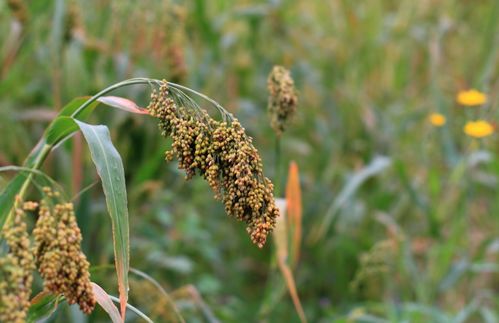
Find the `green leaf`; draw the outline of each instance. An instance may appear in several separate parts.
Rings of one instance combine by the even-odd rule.
[[[7,185],[0,195],[0,229],[2,228],[14,204],[16,195],[18,195],[24,183],[30,178],[30,174],[26,172],[19,172]],[[43,148],[47,145],[46,144],[45,140],[41,140],[35,147],[32,151],[28,156],[24,164],[24,167],[32,167],[35,163],[39,156],[43,152]]]
[[[65,138],[77,131],[79,128],[75,122],[73,118],[65,116],[55,118],[50,125],[45,134],[46,139],[48,144],[55,145]]]
[[[18,194],[23,184],[27,177],[27,173],[23,172],[15,176],[8,184],[0,196],[0,228],[2,228],[14,204],[16,195]]]
[[[89,99],[85,97],[84,97],[74,99],[63,108],[59,114],[51,123],[48,127],[44,135],[48,144],[55,145],[71,135],[79,129],[78,125],[76,124],[71,116],[76,110]],[[80,120],[85,120],[91,113],[100,102],[93,102],[87,107],[78,113],[77,118]]]
[[[87,96],[84,96],[86,97],[79,97],[75,98],[63,107],[58,116],[70,116],[84,103],[91,97]],[[85,109],[83,111],[79,113],[79,118],[84,118],[90,114],[92,109],[89,110]]]
[[[44,136],[29,155],[22,166],[32,168],[37,161],[42,162],[52,147],[78,129],[74,122],[66,120],[82,105],[88,101],[89,97],[80,97],[72,100],[61,110],[58,116],[49,126],[46,131]],[[15,201],[15,196],[19,194],[26,182],[31,180],[32,174],[25,172],[20,172],[10,181],[0,195],[0,229],[2,228],[8,216],[11,211]],[[94,102],[78,113],[77,117],[81,119],[87,118],[99,103]]]
[[[80,121],[75,120],[82,132],[88,144],[94,164],[101,179],[108,209],[112,223],[112,229],[115,258],[115,263],[118,279],[118,284],[120,296],[121,313],[124,320],[128,294],[129,249],[129,228],[127,202],[127,197],[123,165],[120,155],[112,144],[108,128],[102,125],[90,125]]]
[[[48,318],[56,310],[58,305],[63,298],[47,292],[41,292],[31,300],[31,305],[29,308],[27,318],[27,322],[37,322],[44,319]]]

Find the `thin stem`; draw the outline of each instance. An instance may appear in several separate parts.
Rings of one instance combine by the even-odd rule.
[[[275,145],[275,195],[277,196],[281,196],[281,158],[282,156],[281,139],[279,135],[276,136]]]
[[[43,172],[42,171],[33,169],[28,167],[18,166],[2,166],[4,167],[0,167],[0,172],[9,171],[26,172],[30,172],[43,178],[54,187],[58,187],[57,188],[61,193],[63,193],[62,188],[63,187],[52,178]]]
[[[53,146],[46,144],[42,147],[42,148],[36,159],[34,163],[34,166],[30,169],[34,171],[29,173],[20,190],[18,196],[22,199],[23,199],[25,195],[30,182],[31,182],[34,172],[35,171],[39,169],[41,165],[48,155]],[[9,223],[12,218],[14,213],[13,210],[11,210],[4,224],[4,226],[9,224]]]
[[[225,115],[229,117],[231,121],[235,119],[234,118],[233,115],[224,108],[217,102],[209,97],[199,92],[184,86],[171,82],[167,82],[168,85],[172,87],[192,93],[206,100],[214,105],[219,111],[222,115]]]

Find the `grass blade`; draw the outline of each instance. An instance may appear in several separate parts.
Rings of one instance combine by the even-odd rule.
[[[113,323],[120,323],[121,321],[120,313],[110,297],[105,291],[103,288],[102,288],[97,284],[93,282],[91,283],[93,291],[93,292],[96,298],[97,303],[107,312]]]
[[[32,176],[31,173],[23,172],[18,173],[7,185],[0,195],[0,230],[1,230],[7,218],[11,211],[14,204],[15,198],[23,188],[26,182],[30,180]],[[45,140],[42,139],[35,147],[32,151],[28,156],[23,166],[24,167],[32,167],[39,159],[40,155],[44,153],[45,147],[47,147]]]
[[[313,244],[324,238],[338,211],[340,211],[347,202],[368,179],[380,173],[390,166],[392,162],[390,158],[383,156],[377,156],[365,167],[354,174],[344,187],[338,196],[331,205],[324,216],[323,220],[310,236],[310,240]]]
[[[71,117],[74,112],[88,100],[88,97],[80,97],[73,100],[66,105],[59,114],[57,118],[54,119],[48,127],[44,135],[48,144],[52,145],[56,145],[64,139],[69,137],[79,129],[78,125],[74,121]],[[100,102],[93,102],[75,116],[80,120],[84,121],[93,111]]]
[[[123,165],[120,155],[112,144],[108,128],[102,125],[90,125],[80,121],[75,120],[82,132],[88,144],[94,164],[101,179],[108,209],[111,218],[116,270],[118,278],[118,283],[120,298],[121,314],[124,322],[128,293],[129,250],[129,225],[128,218],[127,197]]]
[[[43,291],[35,296],[31,301],[31,304],[29,309],[27,318],[27,322],[38,322],[49,317],[55,312],[62,297]]]

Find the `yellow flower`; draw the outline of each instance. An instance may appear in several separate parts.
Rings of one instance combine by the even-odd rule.
[[[476,106],[481,105],[486,103],[487,99],[487,98],[486,94],[480,92],[474,89],[469,90],[465,91],[460,91],[457,96],[457,102],[462,105],[467,106]]]
[[[471,121],[467,122],[463,129],[466,134],[472,137],[477,138],[482,138],[491,135],[494,131],[494,127],[488,122],[483,120],[479,120],[477,121]]]
[[[443,126],[446,122],[446,120],[445,116],[439,113],[431,113],[428,118],[430,123],[434,126],[439,127]]]

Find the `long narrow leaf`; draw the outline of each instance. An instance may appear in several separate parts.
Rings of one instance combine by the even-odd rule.
[[[93,281],[91,284],[97,303],[107,312],[113,323],[120,323],[121,321],[120,313],[114,304],[112,300],[105,290],[95,283]]]
[[[84,103],[90,98],[89,96],[85,96],[83,97],[79,97],[75,98],[65,105],[61,111],[60,111],[58,116],[70,116]],[[94,107],[95,109],[95,105],[93,108],[89,109],[85,109],[78,115],[79,119],[88,116],[91,112]]]
[[[392,162],[391,159],[385,156],[376,156],[369,164],[355,173],[345,185],[337,197],[329,207],[319,226],[315,228],[311,235],[310,240],[312,243],[316,243],[323,238],[326,234],[337,214],[344,206],[350,198],[352,198],[361,186],[370,178],[380,173],[390,166]]]
[[[112,144],[108,128],[102,125],[90,125],[80,121],[75,120],[82,132],[88,144],[94,164],[101,179],[108,209],[112,223],[112,230],[115,258],[115,263],[118,279],[118,283],[120,298],[121,314],[124,322],[128,293],[129,250],[129,227],[126,189],[123,165],[120,155]]]
[[[20,191],[25,182],[28,181],[29,173],[25,172],[19,172],[7,185],[0,195],[0,231],[4,224],[8,215],[11,211],[15,201],[15,197]],[[35,147],[32,151],[28,156],[24,164],[24,167],[29,167],[33,166],[35,162],[41,153],[43,148],[46,144],[45,140],[42,139]]]

